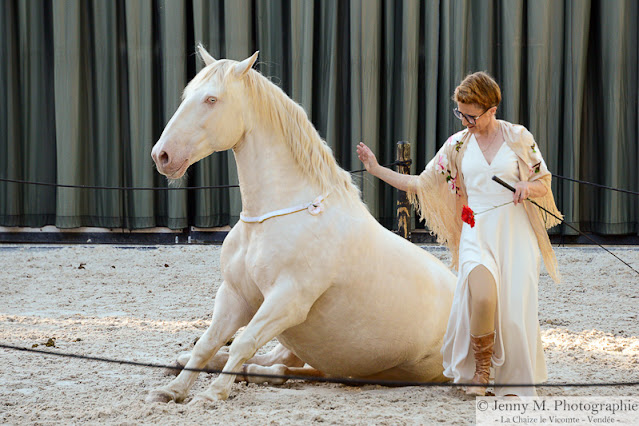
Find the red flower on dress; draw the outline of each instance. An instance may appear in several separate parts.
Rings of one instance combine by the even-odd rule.
[[[472,209],[465,205],[463,207],[461,216],[463,221],[471,226],[471,228],[474,227],[475,223],[474,213]]]

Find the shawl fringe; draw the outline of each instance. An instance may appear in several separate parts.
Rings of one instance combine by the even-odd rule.
[[[418,176],[414,176],[410,183],[410,188],[407,194],[410,202],[415,206],[420,218],[424,221],[431,234],[437,236],[437,242],[447,246],[452,255],[451,268],[458,270],[459,248],[462,225],[461,214],[456,213],[461,210],[455,202],[450,202],[451,197],[447,185],[440,182],[440,175],[435,173],[423,173]]]

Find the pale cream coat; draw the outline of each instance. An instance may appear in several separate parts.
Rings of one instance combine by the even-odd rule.
[[[381,380],[421,381],[444,381],[441,348],[454,293],[455,275],[435,257],[382,227],[367,210],[349,174],[338,166],[327,144],[323,142],[302,108],[287,97],[285,93],[252,69],[258,54],[242,62],[213,59],[204,49],[199,50],[207,65],[186,87],[183,101],[151,153],[160,173],[178,179],[190,165],[213,152],[231,149],[236,161],[244,218],[261,217],[293,206],[306,205],[310,208],[259,222],[239,221],[223,241],[220,264],[223,281],[217,293],[211,324],[184,362],[188,369],[210,366],[239,374],[265,372],[245,363],[263,363],[269,365],[267,372],[282,375],[323,375]],[[196,378],[198,372],[185,369],[170,383],[149,393],[148,402],[183,401]],[[227,398],[236,376],[224,373],[191,402]],[[257,350],[276,337],[281,344],[267,357],[254,356]],[[240,327],[244,327],[226,353],[220,350]]]

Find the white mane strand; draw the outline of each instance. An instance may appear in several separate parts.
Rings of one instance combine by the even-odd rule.
[[[351,175],[340,167],[335,160],[331,149],[320,136],[308,117],[304,109],[292,100],[277,86],[256,71],[252,70],[245,76],[246,86],[256,106],[257,112],[282,131],[286,143],[303,174],[308,177],[326,193],[331,192],[345,195],[349,194],[359,199],[359,190],[352,182]]]
[[[353,184],[350,174],[341,168],[336,162],[331,149],[319,135],[302,107],[289,98],[282,90],[255,70],[251,70],[243,78],[247,94],[250,98],[256,112],[261,118],[270,123],[283,134],[285,141],[302,173],[318,186],[323,193],[351,196],[359,200],[359,189]],[[205,82],[214,79],[222,80],[232,73],[232,67],[236,62],[227,60],[219,60],[205,72],[197,75],[185,89],[185,97],[191,87],[196,87]]]

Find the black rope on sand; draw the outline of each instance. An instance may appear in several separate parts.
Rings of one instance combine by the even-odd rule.
[[[586,238],[598,246],[603,249],[616,258],[631,269],[639,276],[639,272],[626,262],[584,233],[571,225],[562,219],[558,217],[534,201],[529,199],[525,200],[530,202],[545,212],[557,219],[562,223]],[[514,192],[516,191],[514,187],[505,182],[497,176],[493,176],[491,179],[508,189]]]
[[[157,368],[173,370],[182,370],[213,374],[241,375],[247,377],[260,377],[265,378],[341,384],[352,386],[375,385],[391,387],[407,386],[426,387],[444,387],[477,386],[477,384],[469,383],[401,381],[371,380],[353,378],[331,377],[312,377],[292,375],[281,375],[241,372],[229,372],[221,370],[210,369],[184,368],[173,365],[166,365],[108,358],[42,350],[3,344],[0,344],[0,348],[39,354],[101,362],[150,368]],[[484,385],[486,387],[600,387],[623,386],[639,386],[639,381],[634,382],[574,383],[508,384],[501,384],[497,383]]]

